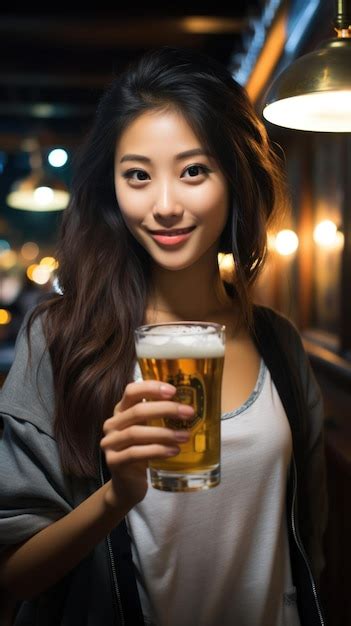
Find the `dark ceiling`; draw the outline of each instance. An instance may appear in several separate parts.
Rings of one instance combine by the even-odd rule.
[[[14,149],[25,133],[38,133],[43,144],[57,140],[75,143],[76,139],[89,123],[102,89],[133,58],[149,48],[168,44],[192,47],[205,51],[226,64],[235,63],[235,57],[243,53],[250,30],[250,19],[259,17],[267,3],[263,0],[241,0],[231,3],[222,1],[194,3],[189,2],[165,3],[131,3],[129,11],[126,5],[109,10],[62,10],[56,13],[28,11],[0,12],[0,149]]]

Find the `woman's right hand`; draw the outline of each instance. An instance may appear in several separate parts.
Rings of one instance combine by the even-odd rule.
[[[103,427],[104,436],[101,441],[101,447],[105,454],[107,464],[111,474],[111,487],[106,496],[109,506],[124,505],[128,510],[144,498],[148,489],[147,472],[148,462],[154,458],[165,459],[180,453],[179,444],[188,441],[189,435],[186,430],[175,430],[164,427],[149,426],[149,420],[157,418],[170,418],[187,420],[193,418],[194,412],[192,407],[171,400],[177,390],[174,386],[154,380],[129,383],[126,387],[120,402],[115,406],[113,416],[105,421]]]

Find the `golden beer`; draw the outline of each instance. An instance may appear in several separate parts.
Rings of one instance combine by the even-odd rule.
[[[140,327],[136,332],[136,346],[137,356],[143,379],[167,382],[175,386],[178,390],[172,400],[194,406],[195,414],[191,420],[164,418],[151,420],[151,425],[179,429],[186,429],[190,431],[189,441],[179,444],[180,454],[166,459],[156,459],[149,463],[152,486],[159,489],[177,491],[190,491],[207,489],[220,483],[220,437],[221,391],[224,360],[224,327],[215,323],[181,322]]]

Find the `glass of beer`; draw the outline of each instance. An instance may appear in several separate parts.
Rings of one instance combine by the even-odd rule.
[[[135,332],[136,353],[143,380],[157,380],[175,385],[177,392],[171,400],[193,406],[195,413],[191,420],[156,418],[151,420],[151,425],[179,429],[186,429],[190,431],[190,437],[187,442],[179,444],[180,452],[175,456],[168,459],[153,459],[149,464],[151,485],[158,489],[168,491],[198,491],[212,488],[220,483],[220,457],[221,393],[225,346],[225,326],[210,322],[187,321],[146,325],[138,327]]]

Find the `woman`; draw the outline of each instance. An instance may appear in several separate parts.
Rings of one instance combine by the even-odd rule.
[[[18,336],[15,359],[2,392],[0,407],[3,419],[0,543],[4,545],[0,569],[0,586],[18,598],[15,624],[137,624],[218,626],[229,624],[267,626],[324,624],[317,592],[318,578],[323,562],[321,543],[325,522],[325,501],[321,398],[297,331],[285,317],[253,304],[252,289],[265,257],[267,228],[277,213],[284,191],[277,157],[244,91],[216,61],[191,51],[166,47],[144,55],[113,82],[102,98],[91,133],[77,161],[70,205],[65,212],[59,244],[59,282],[62,292],[33,310]],[[164,493],[148,487],[147,461],[176,455],[187,431],[148,426],[149,417],[191,418],[192,411],[172,400],[176,388],[156,381],[141,381],[136,362],[133,332],[139,324],[191,319],[218,322],[226,325],[226,349],[222,393],[222,478],[220,486],[203,493]],[[222,281],[217,262],[218,252],[232,252],[236,266],[232,284]]]

